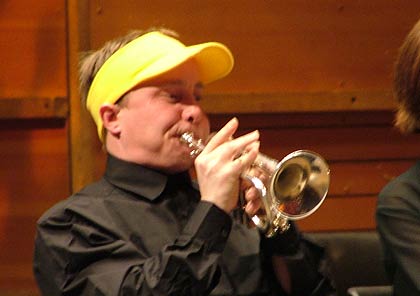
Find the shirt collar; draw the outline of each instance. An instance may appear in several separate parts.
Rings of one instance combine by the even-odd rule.
[[[169,184],[180,183],[190,183],[191,181],[188,172],[183,172],[178,174],[170,175],[157,171],[135,163],[125,161],[108,154],[106,168],[104,178],[109,182],[115,186],[126,191],[132,192],[153,201],[160,195]]]

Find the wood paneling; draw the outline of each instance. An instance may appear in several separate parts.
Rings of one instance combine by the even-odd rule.
[[[420,135],[403,136],[392,127],[393,113],[389,111],[385,112],[358,112],[274,114],[212,114],[210,117],[214,130],[218,130],[233,116],[238,117],[241,128],[237,134],[239,135],[257,128],[261,134],[261,152],[279,160],[295,150],[308,149],[320,153],[329,163],[331,171],[331,185],[325,202],[315,214],[298,222],[302,230],[308,231],[349,230],[372,229],[376,227],[374,216],[377,196],[380,190],[392,179],[399,175],[411,166],[420,156]]]
[[[392,126],[392,112],[379,112],[357,113],[345,112],[346,113],[308,114],[291,114],[249,115],[233,114],[221,116],[210,116],[214,130],[219,129],[229,118],[236,116],[244,127],[239,130],[238,135],[254,129],[259,129],[261,134],[261,151],[276,158],[282,157],[295,150],[302,149],[313,150],[321,154],[330,162],[343,161],[350,161],[392,159],[413,159],[419,156],[418,144],[420,139],[420,134],[403,136]]]
[[[0,5],[0,55],[1,59],[0,84],[0,98],[67,97],[66,81],[65,19],[64,0],[45,0],[35,3],[29,0],[16,1],[12,0],[1,0]]]
[[[23,295],[38,295],[32,273],[32,258],[35,233],[35,225],[36,221],[44,211],[58,201],[69,195],[68,153],[67,148],[67,132],[64,122],[38,122],[33,120],[28,122],[1,121],[0,136],[0,268],[0,295],[19,295],[21,290]]]
[[[336,198],[331,198],[327,197],[324,202],[316,212],[310,216],[297,222],[299,226],[303,231],[311,231],[315,232],[320,231],[358,230],[366,230],[375,229],[375,208],[377,199],[376,196],[357,196],[359,197]]]
[[[67,98],[63,98],[59,97],[55,98],[28,97],[26,98],[4,98],[0,99],[0,119],[32,119],[36,118],[53,119],[67,119],[68,113],[68,103]]]
[[[305,112],[352,111],[391,110],[395,108],[396,104],[390,91],[362,91],[347,92],[341,91],[307,92],[277,93],[226,94],[216,95],[218,94],[208,95],[202,102],[202,107],[207,113],[212,114],[229,113],[233,111],[238,114],[255,113],[253,114],[282,112],[299,113]]]
[[[388,160],[383,160],[362,161],[340,162],[334,162],[330,164],[331,174],[331,184],[329,192],[329,196],[336,197],[359,196],[369,196],[376,197],[379,191],[391,180],[405,171],[413,164],[413,160]]]
[[[374,214],[377,194],[384,184],[410,166],[419,156],[420,139],[418,135],[402,136],[392,128],[394,102],[390,92],[394,57],[405,35],[420,15],[420,2],[416,0],[399,1],[354,1],[350,0],[330,1],[178,1],[150,0],[142,1],[24,0],[20,1],[4,0],[0,2],[0,100],[14,100],[0,102],[0,267],[0,295],[38,295],[32,273],[32,258],[35,223],[41,213],[76,189],[70,179],[79,178],[77,188],[100,176],[104,165],[104,155],[92,129],[91,122],[80,120],[77,90],[77,51],[98,47],[108,40],[132,29],[165,26],[176,30],[187,44],[211,40],[221,41],[230,47],[235,56],[235,68],[227,78],[206,87],[207,98],[203,102],[203,108],[210,113],[213,129],[218,130],[231,116],[238,116],[241,126],[238,134],[255,129],[261,130],[262,146],[260,151],[279,159],[297,149],[311,149],[323,155],[330,164],[332,181],[328,197],[318,211],[307,219],[298,222],[301,229],[313,231],[371,229],[375,227]],[[69,18],[66,29],[66,7]],[[83,155],[86,148],[92,153]],[[71,117],[66,119],[68,109]]]
[[[72,1],[67,1],[67,18],[69,26],[67,31],[68,43],[68,61],[69,67],[68,71],[69,85],[69,100],[71,116],[69,119],[70,127],[69,135],[70,163],[70,186],[72,192],[76,192],[95,179],[95,167],[97,166],[96,155],[100,154],[101,146],[98,139],[96,128],[88,112],[81,102],[79,94],[79,77],[78,73],[80,52],[86,51],[90,49],[90,35],[88,19],[90,1],[74,0]]]
[[[4,0],[0,2],[0,182],[0,295],[39,295],[32,274],[32,256],[36,221],[45,210],[57,201],[69,195],[68,149],[67,144],[67,125],[66,120],[68,116],[66,62],[66,45],[64,0],[23,1]]]
[[[420,2],[415,0],[401,2],[386,0],[357,1],[349,0],[341,0],[313,1],[309,0],[289,1],[175,1],[169,2],[164,0],[124,1],[103,0],[91,2],[90,15],[93,48],[97,48],[110,38],[115,37],[135,28],[143,29],[152,26],[165,26],[176,30],[187,44],[211,40],[221,41],[229,46],[234,53],[236,64],[232,74],[208,87],[210,92],[220,94],[228,93],[235,94],[297,92],[307,92],[371,90],[381,90],[389,89],[394,56],[405,35],[420,15]]]
[[[294,128],[278,130],[261,130],[262,150],[271,155],[284,155],[289,152],[300,149],[306,149],[313,150],[321,154],[329,161],[345,161],[398,158],[416,158],[419,154],[417,143],[420,137],[419,135],[404,137],[389,127],[346,127],[344,128],[336,127],[330,128]]]
[[[262,114],[254,113],[243,114],[245,113],[215,114],[210,114],[211,124],[213,129],[218,130],[233,117],[236,116],[240,122],[240,129],[243,130],[255,128],[262,129],[275,129],[299,127],[303,128],[310,127],[314,128],[337,127],[346,127],[389,126],[393,120],[393,113],[389,111],[361,112],[308,112],[304,113],[300,112],[291,114],[289,113],[266,113]]]

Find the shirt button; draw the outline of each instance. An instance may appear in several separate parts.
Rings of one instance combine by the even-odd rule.
[[[140,237],[139,237],[136,235],[132,235],[131,234],[130,239],[136,246],[141,246],[142,244]]]
[[[221,234],[223,237],[227,237],[228,235],[228,230],[225,228],[223,228],[221,232]]]

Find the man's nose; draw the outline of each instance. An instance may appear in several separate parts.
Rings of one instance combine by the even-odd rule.
[[[184,120],[188,121],[192,123],[199,122],[202,118],[204,115],[202,110],[200,106],[193,104],[189,105],[186,105],[183,111],[183,113],[182,115]]]

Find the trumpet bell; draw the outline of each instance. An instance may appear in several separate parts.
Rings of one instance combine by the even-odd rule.
[[[269,189],[270,200],[277,216],[291,220],[298,220],[307,217],[317,210],[323,202],[327,194],[330,181],[330,171],[326,161],[318,154],[314,152],[306,150],[298,150],[287,155],[283,160],[278,163],[270,180]]]

